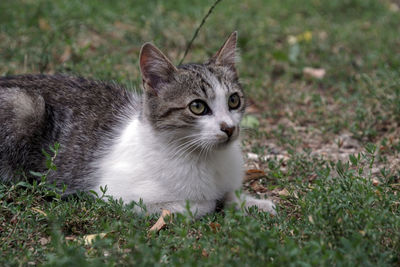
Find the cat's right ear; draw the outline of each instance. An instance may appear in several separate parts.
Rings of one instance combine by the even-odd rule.
[[[143,83],[144,90],[148,93],[155,95],[157,95],[163,83],[168,83],[173,75],[177,70],[177,69],[163,53],[157,48],[153,45],[149,43],[145,43],[141,48],[140,57],[140,67],[142,75]]]

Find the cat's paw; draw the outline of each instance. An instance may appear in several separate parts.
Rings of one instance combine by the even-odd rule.
[[[259,211],[262,211],[267,212],[273,215],[276,215],[276,207],[274,203],[270,200],[266,199],[256,199],[252,198],[246,200],[245,207],[248,208],[255,206],[257,207]]]

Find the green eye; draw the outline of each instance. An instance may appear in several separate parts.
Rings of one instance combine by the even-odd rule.
[[[232,94],[229,98],[228,103],[230,109],[237,109],[240,105],[240,98],[238,94],[236,93]]]
[[[196,115],[205,115],[208,111],[208,109],[207,104],[200,100],[194,100],[189,104],[189,108],[193,114],[194,113]]]

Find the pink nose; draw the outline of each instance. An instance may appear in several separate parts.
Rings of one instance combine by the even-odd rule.
[[[233,133],[235,130],[235,126],[229,126],[224,122],[220,124],[220,127],[221,131],[225,132],[229,138],[230,137],[231,137]]]

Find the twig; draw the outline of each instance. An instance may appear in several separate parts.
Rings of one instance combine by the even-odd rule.
[[[188,52],[191,47],[192,43],[193,43],[197,36],[199,31],[202,27],[213,10],[222,0],[216,0],[212,6],[210,8],[207,13],[203,18],[200,24],[197,28],[192,38],[188,44],[185,51],[183,56],[180,62],[179,61],[179,65],[181,65],[185,58]]]

